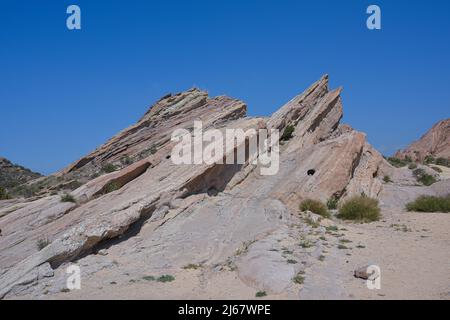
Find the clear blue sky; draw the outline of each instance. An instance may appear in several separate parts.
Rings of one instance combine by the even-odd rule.
[[[305,1],[261,0],[155,1],[49,0],[45,1],[1,0],[0,8],[0,155],[43,173],[52,173],[92,150],[117,132],[134,123],[156,99],[169,92],[183,91],[193,86],[208,90],[212,95],[226,94],[247,101],[250,115],[268,115],[326,73],[330,75],[331,87],[343,86],[344,121],[367,133],[369,141],[383,153],[388,154],[418,138],[437,121],[450,116],[450,1],[379,0]],[[366,7],[376,3],[382,8],[382,31],[369,31],[366,27]],[[66,27],[66,7],[77,3],[82,9],[82,31],[69,31]]]

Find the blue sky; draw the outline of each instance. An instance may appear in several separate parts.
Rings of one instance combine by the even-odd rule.
[[[0,155],[43,173],[56,171],[97,147],[117,132],[134,123],[155,100],[169,92],[183,91],[193,86],[208,90],[211,95],[226,94],[246,101],[250,115],[268,115],[326,73],[330,74],[331,87],[343,86],[344,121],[367,133],[369,141],[383,153],[388,154],[418,138],[436,122],[450,116],[450,18],[450,1],[357,0],[327,1],[252,1],[248,0],[206,1],[104,1],[100,0],[44,1],[1,0],[0,9]],[[66,7],[71,4],[80,5],[82,13],[82,31],[69,31],[66,27]],[[371,4],[380,5],[382,12],[382,31],[371,31],[366,28],[366,7]]]

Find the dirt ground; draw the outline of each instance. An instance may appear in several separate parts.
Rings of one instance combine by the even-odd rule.
[[[305,280],[303,285],[296,285],[282,294],[273,295],[269,293],[264,299],[439,299],[450,300],[450,215],[441,213],[411,213],[400,212],[383,212],[382,220],[368,224],[338,223],[339,231],[327,232],[325,236],[323,256],[305,270]],[[225,270],[218,272],[205,268],[174,271],[175,281],[164,283],[135,278],[129,275],[118,277],[108,269],[95,273],[95,280],[84,284],[82,289],[58,294],[46,297],[52,299],[254,299],[257,290],[245,284],[239,277],[236,271]],[[367,265],[377,265],[381,272],[380,289],[369,290],[365,280],[355,278],[353,274],[354,270]],[[114,282],[109,281],[114,278]]]

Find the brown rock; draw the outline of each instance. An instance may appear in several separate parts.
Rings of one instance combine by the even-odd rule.
[[[368,273],[369,265],[356,269],[354,272],[354,276],[357,278],[360,278],[366,280],[372,280],[372,281],[379,277],[379,273],[378,275],[375,271],[371,273]]]
[[[436,124],[423,136],[417,141],[413,143],[405,149],[396,153],[395,157],[401,158],[410,157],[414,161],[423,161],[426,156],[430,155],[436,158],[442,157],[450,160],[450,119],[440,121]]]

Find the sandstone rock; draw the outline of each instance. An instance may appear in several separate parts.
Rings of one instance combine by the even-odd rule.
[[[8,189],[20,185],[37,178],[42,177],[42,175],[38,173],[32,171],[22,166],[16,165],[12,163],[8,160],[4,158],[0,157],[0,186]]]
[[[368,273],[369,267],[368,265],[357,269],[354,271],[354,275],[356,278],[360,278],[366,280],[372,280],[372,281],[378,278],[379,276],[380,275],[375,272]]]
[[[324,76],[302,94],[293,99],[269,118],[250,118],[245,116],[245,103],[226,97],[209,98],[206,93],[195,89],[161,99],[135,124],[122,132],[94,151],[57,174],[66,179],[76,178],[86,182],[72,193],[78,203],[62,203],[59,196],[47,196],[32,202],[19,202],[21,208],[13,209],[19,203],[12,203],[0,208],[0,226],[5,234],[0,240],[0,268],[7,270],[0,275],[0,298],[40,290],[33,284],[49,281],[39,276],[39,269],[49,265],[57,274],[63,264],[71,261],[99,263],[110,256],[90,255],[102,248],[111,247],[126,263],[120,265],[130,273],[141,274],[143,270],[179,269],[188,264],[200,261],[206,266],[224,265],[228,261],[235,261],[240,279],[253,286],[273,292],[279,292],[289,287],[297,269],[266,250],[280,239],[299,239],[291,225],[303,223],[298,219],[298,205],[305,197],[325,201],[334,196],[340,198],[362,193],[376,197],[382,188],[378,175],[383,159],[366,141],[365,135],[339,123],[342,115],[341,89],[328,91],[328,77]],[[261,167],[248,161],[244,164],[221,164],[175,165],[168,157],[173,146],[170,137],[175,128],[192,128],[193,120],[202,120],[205,128],[232,128],[251,129],[275,128],[283,130],[289,125],[294,127],[293,137],[281,147],[279,171],[276,175],[264,176],[260,174]],[[119,170],[97,177],[91,177],[106,164],[116,164]],[[36,246],[36,241],[43,236],[47,237],[50,243],[40,251]],[[237,250],[247,243],[246,249],[236,256]],[[283,273],[278,275],[273,271],[283,269]]]
[[[450,160],[450,119],[440,121],[436,124],[423,136],[417,141],[413,143],[404,150],[398,151],[395,156],[401,158],[410,157],[414,161],[423,161],[428,154],[437,158],[442,157]]]

